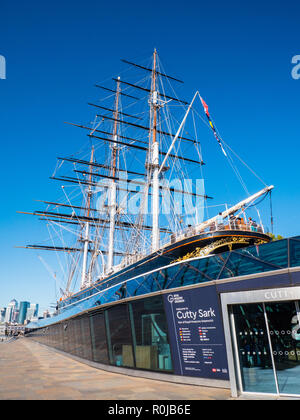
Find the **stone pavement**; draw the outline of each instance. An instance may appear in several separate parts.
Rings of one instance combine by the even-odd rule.
[[[231,399],[230,391],[226,389],[213,388],[191,385],[177,384],[148,379],[134,377],[105,371],[92,367],[73,359],[50,348],[41,345],[29,339],[21,338],[9,343],[0,343],[0,400],[227,400]]]

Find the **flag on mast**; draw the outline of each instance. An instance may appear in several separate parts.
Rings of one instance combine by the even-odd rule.
[[[214,134],[214,135],[218,142],[222,150],[223,154],[227,157],[227,155],[223,147],[221,140],[218,135],[216,130],[211,120],[210,115],[208,110],[208,106],[205,101],[204,101],[202,97],[200,97],[204,110],[210,125]]]

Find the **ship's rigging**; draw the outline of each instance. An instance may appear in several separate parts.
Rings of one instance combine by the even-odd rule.
[[[47,209],[28,213],[38,216],[40,220],[46,221],[51,238],[51,244],[27,245],[31,249],[54,251],[58,257],[62,253],[69,257],[64,296],[69,296],[75,279],[80,279],[80,288],[83,289],[119,270],[129,264],[151,254],[160,254],[164,244],[182,236],[190,226],[200,232],[216,223],[216,216],[204,221],[204,209],[208,209],[212,196],[205,191],[203,182],[196,186],[196,179],[204,180],[203,171],[202,141],[198,134],[199,128],[196,118],[212,129],[222,151],[243,187],[248,197],[237,205],[225,208],[220,214],[225,219],[236,213],[244,213],[247,206],[253,205],[258,198],[272,190],[264,183],[264,189],[251,196],[232,159],[233,150],[224,142],[210,116],[207,105],[197,90],[190,102],[177,97],[171,83],[184,83],[176,77],[167,75],[163,70],[156,50],[154,50],[151,66],[137,64],[127,60],[122,60],[128,67],[147,74],[137,81],[125,80],[124,76],[112,78],[113,87],[94,85],[108,94],[99,103],[89,102],[90,106],[97,112],[92,123],[68,122],[73,126],[85,131],[89,140],[88,149],[83,156],[58,157],[58,165],[51,179],[63,182],[61,199],[53,201],[42,201]],[[60,170],[67,165],[73,167],[73,176],[61,175]],[[201,114],[201,110],[195,106],[196,101],[205,108],[206,121]],[[252,169],[236,155],[245,166],[261,181]],[[166,91],[164,81],[171,91]]]

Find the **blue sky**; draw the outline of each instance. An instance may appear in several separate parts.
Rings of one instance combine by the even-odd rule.
[[[6,306],[12,298],[40,303],[42,310],[55,300],[54,282],[38,259],[36,254],[13,247],[46,239],[47,233],[35,219],[15,213],[19,210],[29,211],[37,209],[34,200],[57,198],[57,184],[49,180],[59,155],[66,156],[79,149],[86,137],[65,125],[63,121],[87,121],[90,115],[86,102],[95,97],[94,83],[107,79],[122,69],[120,57],[139,62],[150,56],[156,46],[166,71],[185,79],[184,91],[189,98],[196,88],[206,100],[223,137],[267,183],[276,185],[273,196],[275,224],[275,232],[286,236],[299,235],[299,142],[300,80],[291,78],[292,56],[300,54],[299,29],[300,5],[296,0],[278,1],[184,1],[154,1],[149,3],[134,1],[105,2],[101,1],[18,1],[2,3],[0,19],[0,54],[6,58],[8,79],[0,81],[1,186],[0,228],[2,233],[0,247],[0,306]]]

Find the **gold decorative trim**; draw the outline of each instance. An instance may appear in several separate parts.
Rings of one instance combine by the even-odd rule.
[[[229,250],[232,251],[233,245],[238,244],[242,244],[246,246],[249,246],[252,238],[246,238],[241,236],[239,237],[230,236],[213,242],[209,244],[204,247],[196,247],[195,250],[171,262],[173,263],[182,261],[193,258],[207,256],[214,252],[217,249],[224,246],[228,246]],[[268,242],[262,239],[258,239],[254,241],[254,245],[258,245]]]

